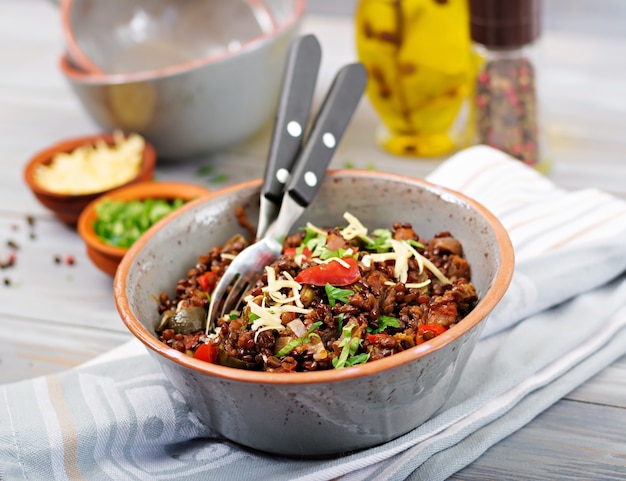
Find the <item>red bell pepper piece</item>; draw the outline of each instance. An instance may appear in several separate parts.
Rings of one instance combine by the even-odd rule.
[[[216,285],[217,281],[217,277],[215,273],[210,271],[204,273],[197,278],[197,281],[201,289],[206,292],[212,292]]]
[[[295,281],[304,284],[308,284],[320,286],[325,286],[327,283],[333,286],[343,286],[352,284],[360,279],[361,275],[356,259],[350,257],[342,258],[342,260],[349,265],[346,267],[340,262],[334,261],[323,264],[315,265],[303,270],[295,277]]]
[[[196,350],[194,354],[194,358],[207,362],[212,363],[216,363],[218,356],[218,349],[216,345],[211,343],[202,343]]]

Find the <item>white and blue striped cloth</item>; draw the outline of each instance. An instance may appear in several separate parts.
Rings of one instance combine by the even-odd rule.
[[[626,352],[626,202],[594,190],[568,192],[555,187],[549,180],[496,150],[476,146],[458,154],[441,165],[428,179],[472,196],[494,212],[509,231],[515,247],[517,261],[513,284],[488,324],[456,390],[441,413],[413,431],[384,445],[341,457],[318,460],[296,460],[249,451],[217,437],[198,422],[178,392],[174,390],[136,340],[84,366],[58,375],[43,377],[0,387],[0,479],[5,480],[244,480],[405,480],[443,480],[473,461],[492,445],[524,425],[540,412]]]

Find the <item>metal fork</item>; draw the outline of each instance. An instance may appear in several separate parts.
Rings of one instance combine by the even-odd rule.
[[[212,331],[220,309],[219,317],[231,311],[241,298],[242,294],[263,274],[264,268],[280,255],[284,239],[293,225],[313,199],[321,184],[331,159],[362,95],[367,82],[367,74],[362,64],[356,63],[344,66],[337,74],[327,94],[314,122],[309,136],[296,160],[294,170],[286,186],[279,212],[275,221],[270,224],[264,236],[238,254],[226,270],[213,292],[210,303],[207,321],[207,332]],[[229,294],[225,297],[231,284],[233,284]]]

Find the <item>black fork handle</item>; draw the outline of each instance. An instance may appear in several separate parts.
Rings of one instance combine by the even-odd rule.
[[[319,42],[315,36],[311,34],[300,37],[291,44],[288,54],[283,79],[283,83],[278,105],[270,149],[267,162],[261,194],[279,207],[283,196],[286,182],[288,181],[302,143],[309,119],[310,111],[321,59],[321,48]]]
[[[286,193],[302,207],[307,207],[313,199],[319,188],[331,159],[335,152],[364,91],[367,83],[367,74],[363,65],[359,63],[354,63],[345,66],[338,72],[327,94],[312,126],[310,134],[298,157],[290,180],[286,187]]]

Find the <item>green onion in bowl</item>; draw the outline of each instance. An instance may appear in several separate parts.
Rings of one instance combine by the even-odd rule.
[[[93,224],[93,228],[97,236],[104,242],[110,245],[126,248],[130,247],[147,229],[186,202],[179,198],[171,200],[149,198],[142,200],[122,201],[105,199],[95,206],[97,217]]]

